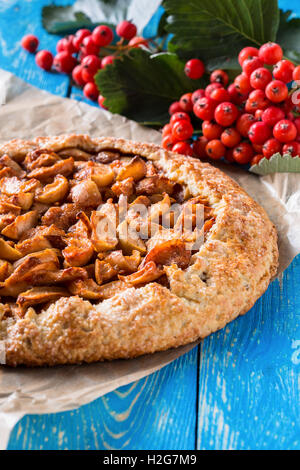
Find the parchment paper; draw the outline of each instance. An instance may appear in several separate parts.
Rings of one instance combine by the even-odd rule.
[[[195,346],[195,343],[184,347],[131,360],[124,360],[98,364],[37,369],[11,369],[0,366],[0,449],[6,448],[10,432],[17,421],[26,414],[56,412],[73,409],[89,402],[121,386],[146,376],[166,365]],[[148,142],[160,143],[161,137],[158,132],[144,128],[134,122],[100,109],[72,100],[58,97],[32,87],[11,74],[0,70],[0,143],[17,137],[26,139],[41,135],[56,135],[66,133],[87,133],[93,136],[113,136]],[[300,251],[300,174],[277,174],[260,177],[224,164],[221,168],[240,183],[254,199],[264,206],[277,228],[279,236],[280,262],[279,275]]]

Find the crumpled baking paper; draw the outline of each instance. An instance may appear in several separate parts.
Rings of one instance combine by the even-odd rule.
[[[77,366],[64,366],[51,368],[33,369],[22,368],[12,369],[0,366],[0,449],[6,448],[10,432],[17,421],[26,414],[59,412],[76,408],[93,400],[117,388],[146,376],[163,367],[195,346],[195,343],[183,347],[134,359]],[[111,136],[158,143],[162,140],[160,134],[156,131],[144,128],[123,117],[77,101],[58,97],[32,87],[8,72],[0,71],[0,143],[15,138],[29,139],[41,135],[56,135],[66,133],[87,133],[93,136]],[[266,209],[277,228],[279,236],[280,263],[279,274],[286,268],[300,251],[300,174],[274,174],[261,177],[248,173],[241,169],[224,164],[221,168],[238,182],[256,200]]]

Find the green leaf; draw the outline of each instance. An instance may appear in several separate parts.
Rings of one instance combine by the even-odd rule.
[[[124,115],[141,123],[149,125],[161,125],[168,121],[168,107],[173,101],[178,100],[183,93],[192,91],[198,88],[202,88],[208,83],[204,80],[191,80],[184,74],[184,64],[175,54],[163,53],[152,55],[143,49],[132,49],[129,53],[116,60],[113,64],[98,72],[95,78],[96,83],[101,93],[105,98],[105,104],[111,112]]]
[[[65,35],[74,33],[77,30],[81,28],[88,28],[90,29],[96,26],[92,22],[84,13],[75,11],[74,6],[69,6],[65,7],[52,5],[48,5],[50,6],[45,6],[42,10],[42,20],[43,26],[49,33]]]
[[[199,57],[205,60],[226,55],[235,56],[240,49],[246,45],[254,45],[258,46],[266,42],[275,40],[279,24],[279,12],[277,0],[193,0],[189,1],[183,0],[165,0],[163,4],[169,16],[167,30],[174,35],[169,43],[170,50],[177,53],[183,58]]]
[[[284,55],[291,60],[298,63],[300,62],[300,18],[291,18],[292,11],[285,11],[287,12],[280,11],[280,23],[277,37],[277,41],[282,47],[284,51]]]
[[[257,164],[251,167],[250,170],[252,172],[260,175],[264,175],[272,173],[283,172],[300,173],[300,157],[293,157],[289,154],[284,154],[283,156],[278,153],[272,156],[269,160],[264,158]]]

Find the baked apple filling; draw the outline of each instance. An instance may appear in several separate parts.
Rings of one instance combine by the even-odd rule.
[[[29,152],[23,160],[17,162],[5,154],[0,159],[0,293],[3,302],[21,317],[29,307],[41,308],[63,296],[76,295],[91,301],[99,301],[110,298],[118,291],[130,287],[139,287],[154,281],[167,286],[165,266],[175,265],[184,270],[191,264],[194,253],[198,251],[214,222],[214,212],[205,199],[200,197],[191,197],[186,187],[168,179],[154,163],[134,155],[124,155],[116,151],[108,150],[93,155],[76,147],[55,152],[42,149]]]

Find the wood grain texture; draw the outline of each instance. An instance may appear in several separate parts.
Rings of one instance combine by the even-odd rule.
[[[299,449],[300,439],[299,405],[300,389],[299,373],[300,369],[300,300],[298,292],[300,275],[300,255],[284,273],[281,283],[277,280],[272,283],[266,293],[244,317],[238,319],[221,331],[206,339],[201,346],[199,378],[199,404],[197,448],[205,449]]]
[[[300,311],[299,287],[300,271],[300,255],[285,272],[281,281],[275,281],[249,313],[204,341],[201,346],[201,356],[196,348],[155,374],[117,390],[93,402],[74,411],[56,414],[25,416],[13,430],[8,449],[193,449],[299,449],[299,431]],[[13,72],[33,85],[63,96],[68,94],[69,80],[67,76],[44,72],[36,67],[33,56],[21,50],[19,42],[23,34],[32,32],[38,35],[41,43],[40,48],[46,48],[54,52],[57,38],[49,35],[42,29],[40,19],[41,7],[51,0],[0,0],[0,67]],[[280,7],[292,8],[300,15],[300,4],[298,0],[279,0]],[[83,99],[81,90],[72,87],[71,96],[77,99]],[[71,0],[56,0],[56,4],[69,4]],[[151,24],[147,34],[152,35]],[[12,23],[14,28],[7,28]]]

